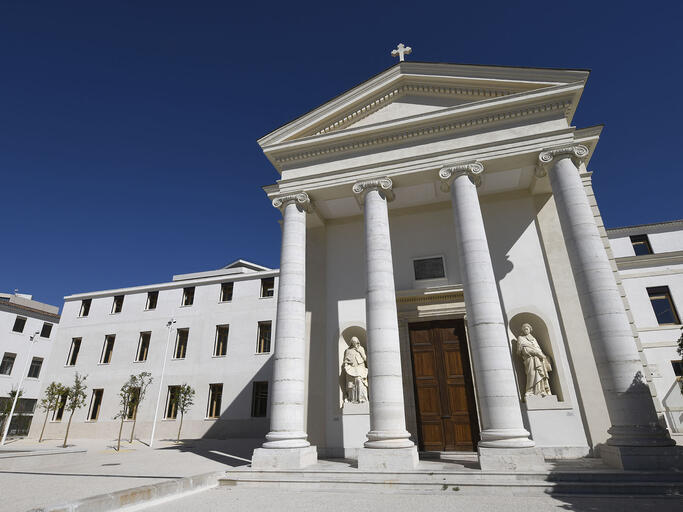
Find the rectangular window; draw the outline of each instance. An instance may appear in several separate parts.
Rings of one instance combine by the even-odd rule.
[[[182,306],[190,306],[193,304],[195,291],[195,287],[187,287],[183,289],[183,293]]]
[[[149,349],[151,337],[151,332],[140,332],[139,341],[135,359],[136,362],[146,361],[148,356]]]
[[[126,411],[126,419],[130,420],[134,420],[136,416],[137,412],[138,401],[140,392],[140,388],[138,387],[131,388],[130,400],[130,404]]]
[[[168,386],[167,399],[166,401],[165,416],[166,419],[176,419],[178,410],[177,407],[177,403],[179,394],[180,386],[174,385]]]
[[[68,390],[61,395],[56,411],[55,409],[53,412],[52,421],[61,421],[62,419],[68,398]]]
[[[79,313],[79,317],[86,317],[89,315],[91,304],[92,299],[85,299],[81,301],[81,307]]]
[[[10,375],[12,371],[14,363],[16,359],[16,353],[5,352],[1,363],[0,364],[0,375]]]
[[[207,418],[217,418],[220,416],[222,396],[223,386],[222,382],[217,384],[209,384],[209,398],[207,412]]]
[[[226,283],[221,283],[220,302],[227,302],[232,300],[233,294],[234,282],[228,282]]]
[[[98,418],[102,402],[103,393],[104,389],[93,389],[88,417],[88,421],[96,421]]]
[[[33,357],[28,373],[27,378],[39,378],[43,362],[43,358]]]
[[[15,320],[14,325],[12,330],[13,332],[22,333],[24,330],[27,319],[28,318],[24,317],[17,316]]]
[[[119,296],[114,296],[111,313],[113,314],[122,312],[124,297],[123,295],[119,295]]]
[[[271,345],[271,338],[272,322],[269,321],[265,322],[259,322],[258,325],[257,353],[269,353]]]
[[[101,364],[107,364],[111,363],[112,356],[113,352],[115,339],[115,335],[106,335],[105,338],[100,361]]]
[[[413,260],[414,274],[416,281],[423,280],[442,279],[446,277],[443,257],[439,256],[438,257],[422,258]]]
[[[659,287],[647,288],[648,293],[653,310],[660,325],[676,324],[680,323],[679,318],[672,300],[668,286]]]
[[[189,335],[189,329],[186,328],[182,329],[177,329],[176,343],[173,357],[176,359],[184,359],[186,356],[187,347]]]
[[[229,325],[217,325],[216,328],[216,333],[214,349],[214,356],[225,356],[227,352],[227,348],[229,329]]]
[[[268,392],[268,381],[254,381],[252,391],[252,400],[251,417],[265,417],[267,412]]]
[[[157,291],[152,291],[147,293],[147,299],[145,309],[148,310],[152,310],[156,309],[157,305],[159,292]]]
[[[636,256],[644,255],[653,254],[653,252],[647,235],[635,235],[629,236]]]
[[[269,278],[265,278],[261,279],[261,297],[274,297],[274,277]]]
[[[673,360],[671,362],[675,376],[679,378],[683,378],[683,360]]]
[[[48,338],[50,337],[53,325],[49,323],[45,322],[44,321],[41,331],[40,336],[43,338]]]
[[[69,366],[74,366],[76,363],[80,349],[81,343],[81,338],[73,338],[67,360],[66,365]]]

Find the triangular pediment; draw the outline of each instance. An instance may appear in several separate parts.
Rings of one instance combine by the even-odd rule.
[[[333,134],[376,126],[381,127],[403,121],[408,122],[441,112],[448,113],[480,105],[485,108],[505,99],[519,99],[545,90],[556,91],[566,86],[580,84],[575,95],[577,101],[589,72],[581,70],[564,70],[404,62],[398,64],[260,139],[259,144],[265,148],[301,140],[313,140]],[[568,108],[567,115],[572,117],[574,109]]]

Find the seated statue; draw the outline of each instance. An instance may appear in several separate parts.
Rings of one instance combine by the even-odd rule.
[[[522,333],[517,339],[517,351],[523,360],[526,376],[525,398],[534,395],[544,397],[552,394],[549,383],[549,372],[552,371],[552,367],[547,357],[542,351],[536,339],[531,333],[533,329],[530,324],[526,323],[521,325]]]
[[[345,381],[346,385],[345,394],[345,402],[356,403],[363,403],[368,401],[368,371],[366,363],[367,359],[365,351],[358,338],[354,336],[351,339],[350,346],[345,350],[344,355],[343,367],[345,375]]]

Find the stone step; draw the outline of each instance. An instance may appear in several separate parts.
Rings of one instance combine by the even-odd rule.
[[[309,491],[318,490],[329,490],[352,489],[380,492],[401,492],[436,493],[447,491],[456,491],[464,494],[531,495],[561,494],[683,496],[683,479],[681,473],[638,472],[628,473],[607,472],[527,473],[504,473],[473,471],[453,471],[376,473],[352,471],[256,471],[242,469],[226,472],[225,477],[219,479],[220,486],[274,487]]]

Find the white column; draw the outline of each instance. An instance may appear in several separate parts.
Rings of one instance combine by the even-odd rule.
[[[306,331],[305,310],[306,214],[310,207],[310,199],[305,192],[275,198],[272,203],[283,212],[283,223],[281,261],[277,302],[272,385],[270,391],[270,430],[262,447],[254,451],[252,466],[256,468],[299,468],[315,463],[317,456],[316,449],[308,442],[305,427],[305,335]]]
[[[529,432],[524,428],[508,338],[508,333],[504,320],[481,211],[477,189],[484,166],[477,161],[444,167],[439,173],[444,190],[450,188],[453,208],[456,244],[466,307],[468,335],[477,395],[481,428],[481,439],[479,443],[480,461],[484,470],[483,449],[514,449],[511,453],[526,457],[531,465],[541,462],[536,451],[515,451],[519,449],[533,447],[534,443],[529,437]],[[488,454],[494,454],[498,452],[488,450]],[[499,467],[500,460],[493,463]]]
[[[406,429],[398,322],[387,201],[393,199],[392,182],[388,177],[357,182],[352,188],[364,205],[365,245],[367,280],[366,313],[368,353],[370,416],[370,428],[364,450],[359,451],[359,469],[385,469],[412,468],[417,465],[417,450]]]
[[[659,425],[649,389],[642,374],[643,368],[623,301],[578,170],[572,159],[579,161],[589,153],[584,145],[570,145],[546,150],[539,154],[540,174],[548,173],[569,258],[603,390],[611,423],[607,445],[614,447],[639,447],[670,446],[674,444],[666,430]],[[625,452],[608,448],[601,455],[608,453],[624,460],[605,460],[619,466],[629,466],[629,462],[622,457]],[[637,457],[642,464],[642,457]]]

